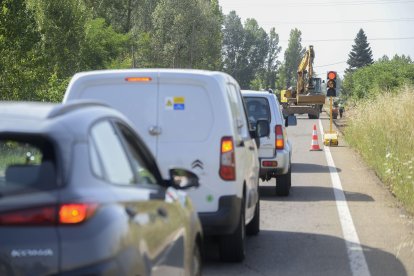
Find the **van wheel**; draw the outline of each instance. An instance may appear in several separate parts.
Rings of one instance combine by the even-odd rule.
[[[291,168],[289,168],[289,170],[287,174],[279,176],[276,179],[276,195],[281,196],[288,196],[290,191],[291,185]]]
[[[250,223],[246,226],[246,234],[249,235],[257,235],[260,231],[260,200],[259,198],[256,204],[254,216]]]
[[[244,260],[245,254],[245,212],[244,208],[245,208],[244,200],[242,200],[241,206],[241,210],[240,214],[239,223],[234,233],[228,235],[224,235],[220,237],[219,245],[220,257],[221,260],[227,262],[240,262]]]

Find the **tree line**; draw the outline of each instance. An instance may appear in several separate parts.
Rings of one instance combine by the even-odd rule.
[[[291,30],[288,45],[282,58],[279,37],[274,27],[267,33],[255,19],[247,19],[244,23],[234,10],[225,16],[217,0],[71,0],[59,1],[37,0],[3,0],[0,5],[0,100],[11,100],[60,101],[70,79],[76,72],[103,69],[126,68],[188,68],[224,71],[233,76],[244,89],[284,89],[290,86],[295,86],[297,68],[305,50],[301,41],[301,31],[297,29]],[[349,76],[358,68],[372,63],[351,62],[361,58],[361,48],[365,51],[368,45],[355,47],[356,54],[351,58]],[[362,62],[368,57],[363,55]]]

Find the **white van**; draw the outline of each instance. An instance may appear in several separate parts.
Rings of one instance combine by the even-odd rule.
[[[257,146],[251,135],[259,135],[255,132],[251,134],[238,83],[230,76],[221,72],[194,70],[164,69],[131,69],[129,70],[109,70],[78,73],[72,79],[68,87],[63,101],[67,102],[76,99],[96,99],[104,102],[125,114],[135,125],[137,131],[145,141],[156,158],[164,178],[167,179],[170,167],[179,167],[194,171],[199,177],[200,187],[188,192],[198,212],[205,235],[220,235],[220,256],[223,261],[241,261],[245,257],[244,244],[245,234],[258,234],[260,217],[258,185],[259,169]],[[268,122],[262,122],[264,131],[260,136],[266,136],[269,130]]]

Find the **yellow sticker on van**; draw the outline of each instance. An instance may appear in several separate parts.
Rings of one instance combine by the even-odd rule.
[[[168,110],[185,110],[185,97],[166,97],[165,100],[165,109]]]

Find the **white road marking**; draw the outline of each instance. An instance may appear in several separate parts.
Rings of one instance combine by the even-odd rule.
[[[325,155],[329,169],[334,190],[335,199],[344,239],[346,244],[350,267],[353,275],[364,276],[370,276],[370,274],[360,242],[351,216],[338,173],[331,154],[329,147],[324,147]],[[324,133],[321,120],[319,120],[319,125],[322,138]]]

